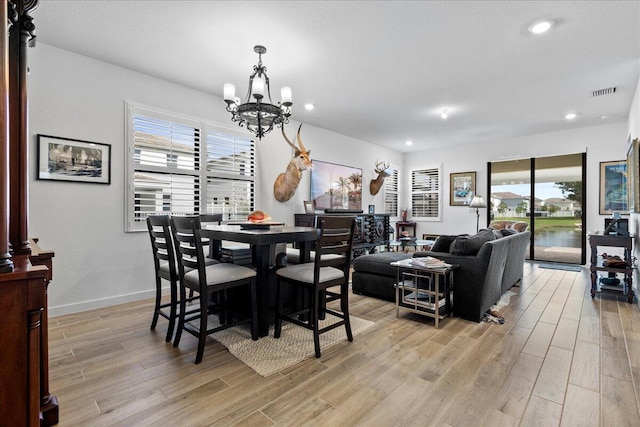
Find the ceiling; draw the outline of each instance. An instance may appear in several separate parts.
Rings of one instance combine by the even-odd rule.
[[[222,97],[223,83],[234,83],[238,94],[243,97],[253,65],[258,62],[252,46],[260,43],[268,48],[262,60],[268,71],[275,103],[279,101],[280,86],[291,86],[293,93],[293,119],[400,151],[409,152],[626,121],[640,73],[640,2],[636,1],[298,1],[68,1],[42,0],[33,15],[38,43],[43,43],[125,67]],[[553,19],[554,25],[548,33],[536,36],[527,29],[539,19]],[[616,86],[615,94],[593,97],[593,91]],[[563,117],[571,111],[579,114],[571,122]],[[448,108],[450,117],[443,121],[439,112]],[[305,103],[316,104],[313,111],[303,109]],[[222,100],[216,108],[225,109]]]

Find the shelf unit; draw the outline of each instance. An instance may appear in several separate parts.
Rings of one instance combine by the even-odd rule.
[[[594,298],[597,292],[612,292],[625,295],[629,303],[633,303],[634,293],[632,283],[633,271],[632,252],[633,240],[631,236],[606,235],[593,234],[589,236],[589,242],[591,250],[591,263],[590,267],[591,281],[591,297]],[[602,256],[598,255],[598,247],[608,247],[623,248],[624,252],[623,258],[626,263],[626,267],[622,268],[616,268],[603,266],[603,260]],[[604,285],[598,286],[602,273],[623,274],[623,280],[620,286],[612,286]]]
[[[458,267],[454,265],[444,268],[433,268],[410,265],[406,260],[391,263],[397,268],[396,283],[396,317],[399,317],[401,308],[424,316],[434,318],[436,328],[439,328],[439,321],[444,319],[447,315],[452,316],[452,294],[454,287],[454,270]]]

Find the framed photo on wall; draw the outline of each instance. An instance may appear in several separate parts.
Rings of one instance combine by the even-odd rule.
[[[68,138],[37,134],[38,173],[37,180],[48,180],[104,184],[110,185],[111,145]]]
[[[476,187],[476,172],[464,172],[460,173],[454,173],[450,174],[450,206],[465,206],[469,204],[475,193]]]
[[[628,213],[628,202],[627,163],[626,159],[617,161],[600,162],[599,210],[599,215],[611,215],[613,212]]]
[[[627,155],[627,178],[628,206],[629,212],[640,212],[640,182],[639,178],[640,168],[640,139],[636,138],[632,142],[629,135],[629,149]]]

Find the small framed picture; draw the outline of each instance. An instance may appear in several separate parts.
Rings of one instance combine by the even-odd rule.
[[[627,160],[612,161],[600,162],[600,201],[599,206],[600,208],[599,215],[610,215],[614,212],[628,213],[628,209]]]
[[[368,213],[370,214],[374,214],[375,212],[375,205],[368,205]]]
[[[38,171],[37,180],[50,180],[76,182],[104,184],[110,185],[110,175],[111,145],[74,139],[37,134],[38,148]]]
[[[464,172],[460,173],[454,173],[450,174],[450,206],[464,206],[469,204],[475,193],[476,189],[476,172]]]
[[[311,213],[315,213],[315,211],[314,206],[312,201],[303,201],[304,205],[305,213],[309,214]]]

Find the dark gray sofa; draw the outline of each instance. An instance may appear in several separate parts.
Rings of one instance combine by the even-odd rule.
[[[455,288],[453,294],[454,315],[477,322],[481,321],[486,311],[499,300],[502,294],[522,278],[526,247],[530,238],[530,232],[526,231],[491,240],[485,241],[475,255],[461,255],[448,252],[417,252],[413,254],[395,253],[385,253],[366,255],[354,259],[354,271],[352,277],[352,289],[354,293],[377,297],[391,301],[395,301],[394,285],[396,276],[396,269],[389,262],[410,257],[432,256],[460,266],[455,275]]]

